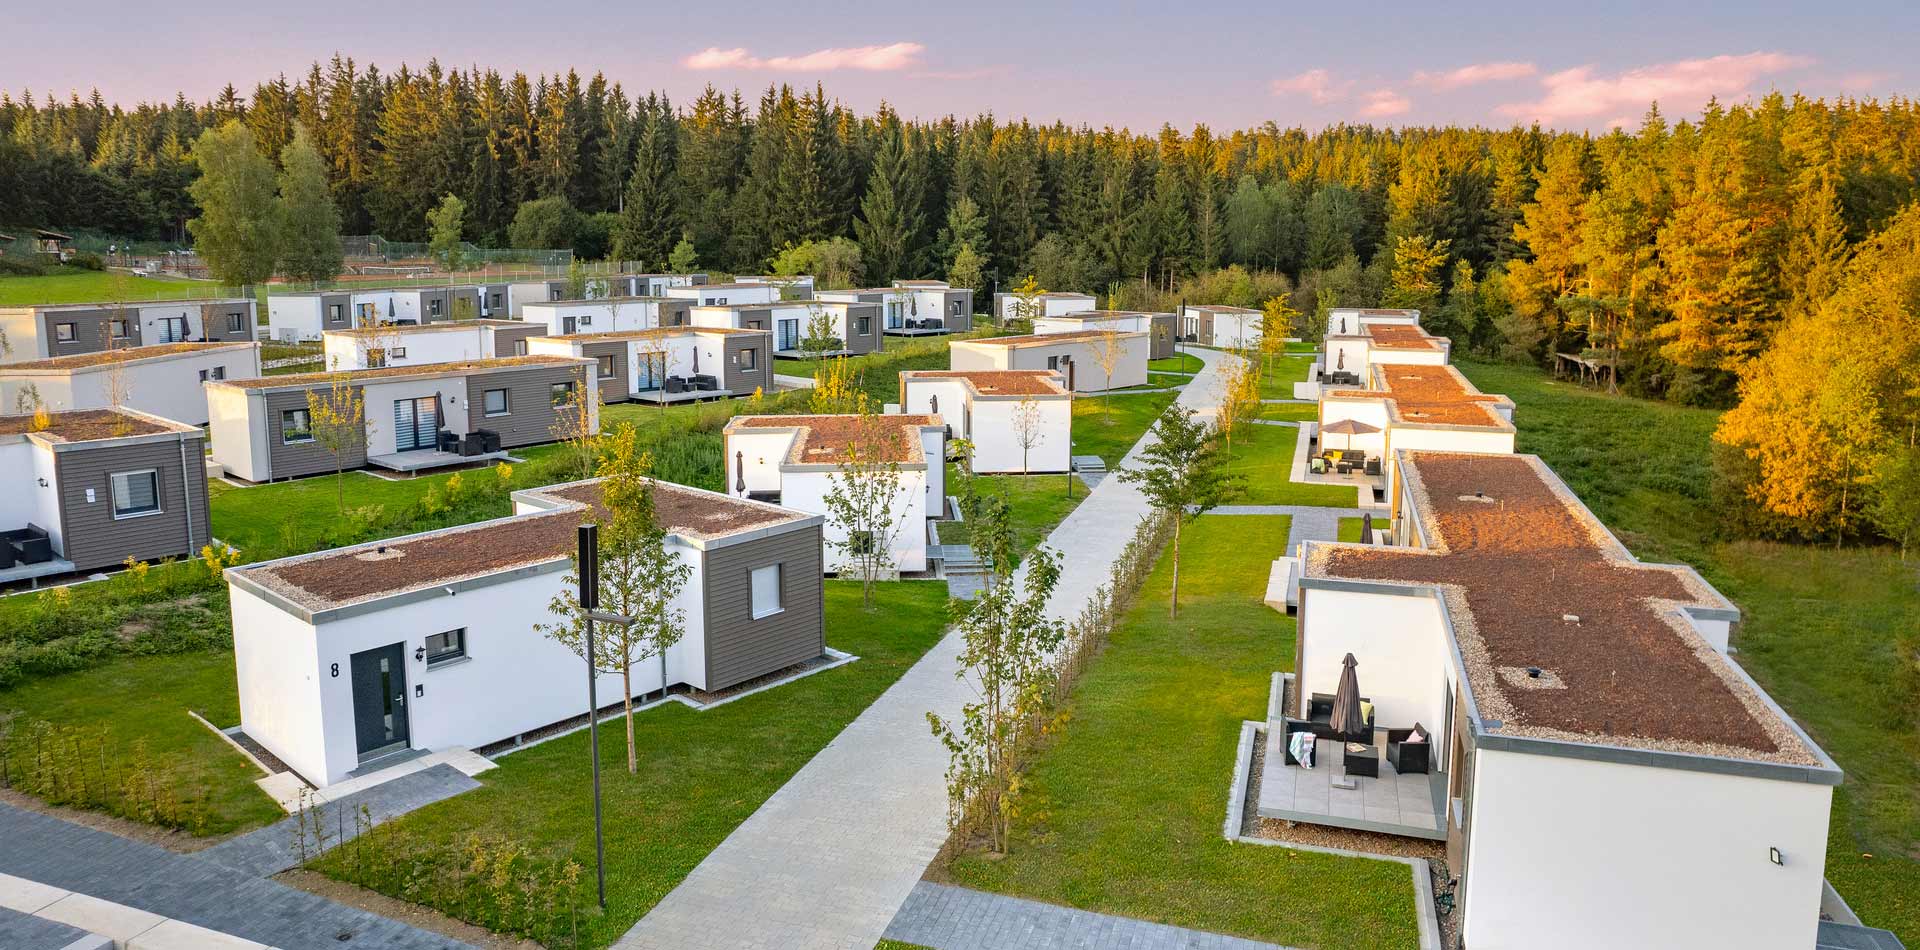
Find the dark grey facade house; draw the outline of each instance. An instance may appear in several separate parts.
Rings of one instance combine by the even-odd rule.
[[[26,362],[134,347],[191,342],[250,342],[256,338],[254,301],[240,298],[78,304],[0,309],[0,363]]]
[[[299,374],[206,384],[213,448],[210,459],[233,477],[257,483],[370,465],[407,471],[476,461],[473,451],[441,451],[438,440],[442,432],[463,439],[485,431],[497,437],[497,451],[563,439],[564,421],[573,408],[569,398],[576,386],[593,383],[595,368],[591,360],[536,354],[527,356],[328,373]],[[329,399],[337,380],[360,396],[362,431],[338,459],[315,433],[309,394]]]
[[[0,415],[0,537],[0,583],[121,565],[129,558],[145,561],[192,555],[212,540],[203,456],[205,433],[196,427],[133,410],[101,409],[51,413],[45,428],[37,428],[33,416]]]
[[[766,330],[723,327],[679,327],[535,337],[527,343],[532,354],[577,357],[594,361],[602,401],[672,402],[773,391],[772,336]]]

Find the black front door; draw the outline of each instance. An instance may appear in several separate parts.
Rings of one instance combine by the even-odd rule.
[[[406,685],[404,667],[404,644],[395,644],[355,654],[351,657],[351,670],[354,699],[357,751],[361,756],[407,745],[409,732],[406,705]]]

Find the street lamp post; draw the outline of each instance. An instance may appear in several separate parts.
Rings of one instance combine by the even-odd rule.
[[[584,617],[584,637],[588,684],[588,723],[592,779],[597,896],[600,908],[606,908],[603,815],[597,733],[598,710],[597,695],[597,666],[595,660],[595,622],[629,626],[635,622],[633,617],[599,611],[598,584],[598,524],[581,524],[578,529],[578,587],[577,598]]]

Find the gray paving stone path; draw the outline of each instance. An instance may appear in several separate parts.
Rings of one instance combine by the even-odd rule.
[[[887,938],[941,950],[1106,950],[1111,947],[1132,950],[1277,950],[1277,945],[1228,936],[922,881],[918,884],[884,933]]]
[[[1338,519],[1363,517],[1367,512],[1361,509],[1281,505],[1231,505],[1218,507],[1209,513],[1221,515],[1287,515],[1291,517],[1289,535],[1286,550],[1289,555],[1296,553],[1301,543],[1307,540],[1337,541]]]
[[[705,948],[779,948],[783,950],[871,950],[912,891],[947,835],[946,752],[930,733],[925,715],[930,711],[952,720],[974,693],[958,677],[959,635],[950,633],[732,833],[614,946],[627,950],[701,950]],[[1147,508],[1137,488],[1108,477],[1057,527],[1047,543],[1064,553],[1061,580],[1048,610],[1072,618],[1101,582]],[[1210,418],[1218,402],[1217,365],[1232,356],[1209,352],[1199,354],[1207,366],[1176,400]]]
[[[63,950],[75,946],[87,946],[83,941],[89,936],[86,931],[55,921],[0,907],[0,946],[12,950]]]
[[[394,779],[312,809],[308,819],[309,827],[320,827],[325,839],[308,841],[309,858],[357,837],[369,817],[376,825],[438,801],[480,787],[480,783],[451,766],[442,763]],[[296,827],[302,818],[291,816],[276,823],[231,839],[193,856],[257,877],[269,876],[302,864],[296,843]]]
[[[381,950],[444,950],[468,945],[191,855],[185,855],[0,803],[0,872],[130,906],[286,950],[377,948]]]

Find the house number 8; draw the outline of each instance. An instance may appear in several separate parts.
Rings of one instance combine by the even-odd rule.
[[[340,670],[338,662],[331,664],[331,676],[336,679],[339,676]]]

